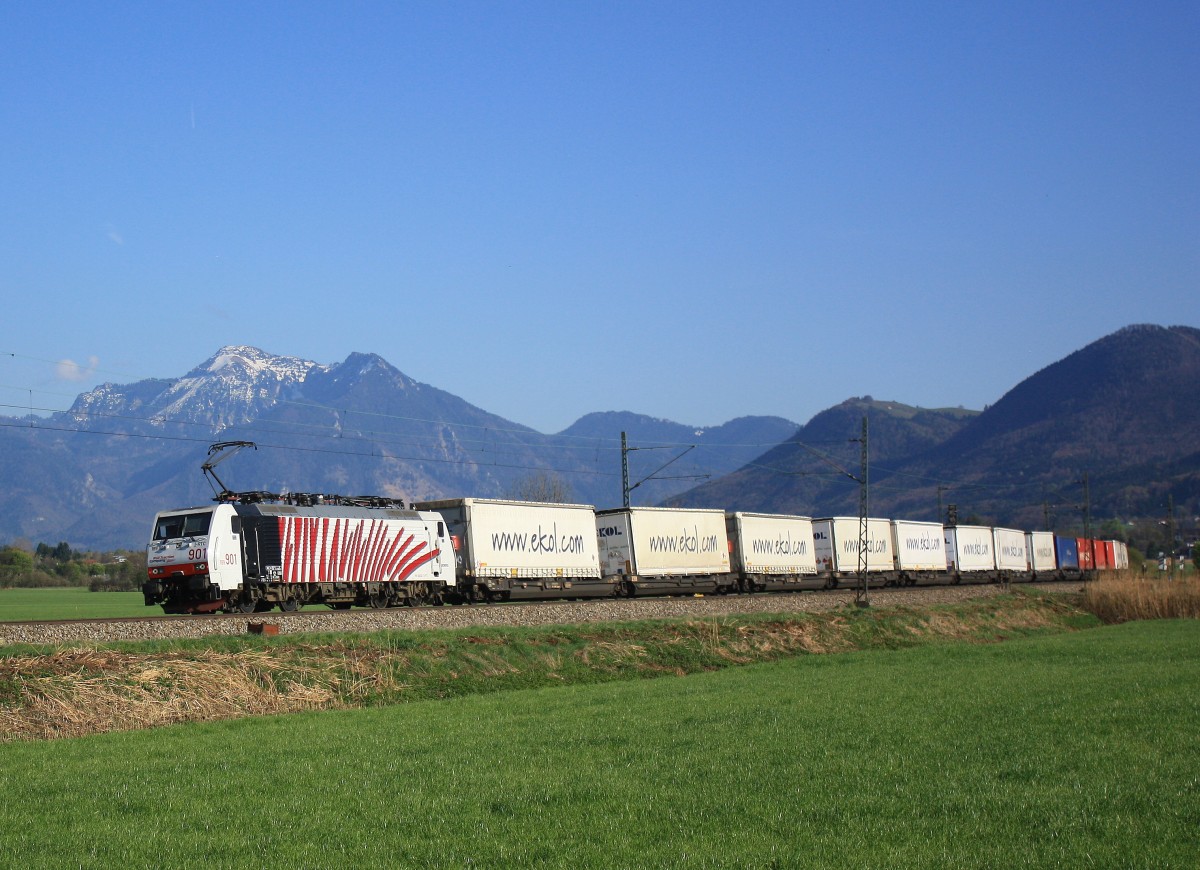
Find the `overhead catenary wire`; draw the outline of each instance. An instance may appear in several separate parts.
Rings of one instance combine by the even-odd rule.
[[[489,449],[477,451],[490,457],[490,461],[473,458],[454,458],[389,454],[385,458],[381,453],[260,442],[264,446],[290,451],[417,462],[551,472],[565,474],[616,477],[619,473],[597,469],[567,468],[496,461],[506,456],[516,455],[511,451],[498,449],[498,442],[485,439],[456,439],[459,445],[477,444],[490,445]],[[0,422],[0,427],[28,429],[179,442],[211,443],[211,435],[203,437],[174,436],[163,433],[137,433],[102,431],[77,427],[53,426],[26,420],[18,422]],[[855,480],[854,475],[834,459],[805,442],[793,439],[770,447],[797,446],[825,464],[833,471],[794,471],[752,462],[745,465],[785,476]],[[1010,491],[1021,488],[1042,487],[1042,483],[989,483],[959,481],[890,469],[884,466],[872,465],[877,473],[941,483],[960,491]],[[80,410],[73,413],[83,417],[144,423],[211,428],[211,423],[162,417],[141,417]],[[343,433],[307,433],[307,437],[318,437],[345,442],[360,442],[376,446],[435,440],[428,436],[404,435],[392,439]],[[300,434],[286,429],[268,427],[256,422],[227,428],[286,436]],[[887,491],[902,492],[904,488],[877,481],[874,487]],[[318,424],[278,421],[287,426],[317,428]],[[418,421],[454,428],[460,424],[447,421]],[[480,428],[485,431],[513,431],[462,423],[466,428]],[[512,446],[552,448],[556,445],[517,443]],[[35,407],[34,411],[53,413],[68,413],[59,409]],[[365,434],[376,436],[384,434],[381,430],[366,430]],[[24,406],[0,403],[0,407],[28,409]],[[394,415],[374,414],[412,421],[418,420]],[[1053,504],[1058,507],[1070,502],[1063,499]],[[311,405],[333,411],[332,406]],[[471,448],[462,446],[463,453],[471,453]],[[606,449],[590,444],[587,449]],[[663,443],[664,447],[683,446]],[[593,441],[602,440],[589,435]]]
[[[437,426],[454,433],[454,443],[464,454],[473,452],[471,445],[484,445],[486,449],[478,451],[494,458],[519,455],[510,448],[522,447],[558,451],[589,450],[599,466],[600,451],[620,451],[617,437],[565,434],[544,434],[524,426],[498,427],[494,422],[478,423],[426,418],[360,409],[348,409],[307,401],[279,399],[276,405],[293,405],[339,413]],[[295,429],[309,429],[308,436],[362,441],[378,445],[409,445],[417,448],[423,443],[438,443],[444,434],[397,433],[374,429],[359,429],[357,435],[340,430],[331,434],[319,423],[277,420],[268,425],[258,422],[237,425],[241,430],[287,436],[300,434]],[[740,443],[703,443],[697,450],[760,449],[767,451],[792,445],[806,451],[836,470],[836,474],[791,470],[753,461],[744,465],[774,474],[796,477],[855,479],[844,466],[811,445],[839,443],[822,441],[804,442],[793,438],[784,442]],[[211,424],[156,416],[151,418],[102,413],[87,409],[46,408],[33,406],[32,394],[68,395],[24,387],[7,387],[30,392],[30,402],[22,405],[0,403],[0,407],[19,409],[33,417],[36,412],[55,414],[72,413],[79,416],[163,425],[193,426],[211,428]],[[873,465],[877,474],[946,485],[957,490],[1007,491],[1044,486],[1044,481],[992,483],[970,482]],[[573,474],[614,475],[598,469],[556,468],[515,463],[482,462],[469,458],[455,459],[427,456],[408,457],[392,456],[407,461],[519,468]],[[160,437],[166,440],[189,440],[208,443],[211,437],[191,439],[144,433],[93,432],[114,437]],[[65,432],[89,432],[93,430],[40,425],[26,419],[19,428],[36,428]],[[56,365],[66,362],[0,351],[0,355]],[[682,448],[690,445],[686,442],[642,441],[647,445]],[[330,453],[343,451],[276,445],[283,449]],[[483,438],[464,438],[460,430],[482,430]],[[506,444],[487,437],[490,432],[512,436]],[[878,481],[874,486],[891,492],[900,489]],[[105,371],[75,363],[76,367],[93,371]],[[346,455],[372,456],[352,451]],[[1174,441],[1165,434],[1161,441]],[[698,470],[705,467],[692,463]],[[11,429],[12,424],[0,424]]]
[[[521,447],[547,451],[571,451],[584,450],[594,454],[599,465],[599,451],[619,451],[620,445],[601,436],[556,434],[545,435],[527,427],[500,427],[490,421],[482,424],[417,417],[290,400],[279,400],[275,404],[294,405],[328,411],[340,423],[332,433],[323,424],[289,420],[275,420],[268,426],[259,421],[222,428],[281,436],[296,435],[295,429],[307,429],[307,437],[365,441],[377,445],[408,445],[419,448],[423,444],[441,444],[446,438],[445,432],[451,433],[456,448],[467,454],[474,452],[487,454],[492,461],[481,461],[473,457],[458,459],[427,456],[389,456],[403,461],[430,462],[545,471],[574,475],[587,474],[604,477],[613,476],[613,472],[593,469],[569,468],[513,462],[498,462],[498,458],[519,456]],[[117,420],[132,423],[202,427],[211,431],[212,424],[204,421],[182,420],[161,415],[149,417],[108,413],[88,408],[48,408],[0,403],[0,407],[19,408],[33,417],[35,411],[51,414],[70,414],[76,418]],[[375,429],[360,429],[356,435],[347,430],[340,415],[350,416],[351,411],[357,416],[388,419],[437,427],[446,431],[429,434],[398,433]],[[763,442],[748,444],[717,443],[701,445],[702,448],[729,449],[769,449],[777,444]],[[25,427],[62,431],[95,431],[86,429],[33,424],[32,420]],[[464,438],[457,430],[481,430],[481,438]],[[514,437],[499,442],[488,435],[501,432]],[[138,433],[138,437],[155,438],[154,433]],[[112,436],[131,433],[95,432]],[[669,442],[652,442],[666,447],[675,446]],[[323,450],[328,454],[346,451]],[[476,452],[471,445],[481,445]],[[579,441],[575,445],[564,441]]]
[[[584,469],[558,469],[539,466],[498,463],[470,463],[465,460],[433,457],[386,455],[374,452],[370,453],[314,447],[302,447],[293,445],[260,443],[260,446],[287,451],[418,462],[419,463],[470,464],[483,466],[523,470],[544,471],[566,474],[587,474],[603,476],[616,476],[615,473]],[[31,427],[25,422],[0,422],[0,428],[30,429],[75,434],[122,438],[158,440],[191,443],[212,444],[212,437],[202,438],[151,433],[108,432],[93,430],[55,426],[35,425]]]

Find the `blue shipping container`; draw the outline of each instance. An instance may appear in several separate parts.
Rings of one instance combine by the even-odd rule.
[[[1079,559],[1077,539],[1055,536],[1055,543],[1057,566],[1060,571],[1068,570],[1079,571]]]

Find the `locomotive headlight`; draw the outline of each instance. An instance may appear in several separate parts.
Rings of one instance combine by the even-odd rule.
[[[202,562],[197,564],[196,568],[199,570],[204,571],[202,570],[207,570],[207,564]]]

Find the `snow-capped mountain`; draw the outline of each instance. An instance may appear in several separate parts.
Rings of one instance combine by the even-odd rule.
[[[272,355],[251,346],[225,346],[209,359],[179,379],[142,381],[131,385],[105,384],[79,396],[68,413],[79,423],[101,416],[134,415],[161,428],[169,422],[197,423],[212,427],[214,432],[251,421],[281,400],[293,395],[296,388],[315,372],[328,372],[331,367],[295,357]]]
[[[619,457],[610,449],[580,450],[581,435],[611,449],[625,428],[635,440],[661,440],[664,425],[674,436],[717,445],[702,461],[705,473],[726,473],[752,458],[758,450],[746,444],[783,441],[797,426],[779,418],[748,418],[694,435],[696,429],[632,415],[601,415],[560,435],[546,435],[487,412],[433,386],[414,381],[377,354],[354,353],[341,363],[321,364],[294,356],[274,355],[250,346],[227,346],[180,378],[147,380],[123,385],[107,383],[79,396],[70,409],[49,419],[46,427],[0,427],[0,485],[7,497],[0,505],[0,543],[17,538],[102,548],[141,547],[147,524],[158,509],[206,503],[214,494],[200,469],[212,441],[253,440],[260,448],[221,466],[221,481],[232,489],[379,495],[412,500],[465,495],[480,497],[511,495],[515,482],[541,469],[565,475],[577,501],[609,506],[620,503]],[[646,499],[677,491],[687,482],[654,482],[638,491]]]
[[[620,434],[626,431],[631,444],[681,449],[629,454],[637,505],[677,501],[691,505],[771,512],[846,511],[856,506],[857,490],[802,444],[825,444],[845,468],[855,467],[855,437],[864,411],[872,415],[872,478],[872,508],[913,519],[929,518],[943,481],[987,481],[987,505],[969,508],[1020,528],[1038,525],[1028,513],[1034,481],[1045,481],[1043,491],[1092,468],[1092,507],[1111,516],[1159,511],[1169,495],[1188,517],[1200,511],[1197,383],[1200,371],[1200,329],[1138,327],[1102,339],[1033,376],[980,415],[949,409],[935,412],[867,399],[850,401],[815,416],[804,429],[780,417],[748,417],[701,428],[625,412],[589,413],[559,435],[538,433],[408,377],[376,354],[354,353],[341,363],[327,365],[244,346],[226,347],[182,377],[103,386],[80,396],[70,410],[38,422],[5,418],[0,434],[0,544],[18,540],[104,549],[142,547],[155,511],[206,503],[215,495],[199,470],[212,441],[253,440],[260,448],[221,466],[222,481],[232,489],[382,495],[409,501],[451,496],[510,497],[524,478],[550,471],[571,486],[571,499],[603,508],[621,504]],[[703,475],[712,483],[690,492],[683,491]],[[670,460],[669,476],[654,471]],[[599,400],[620,402],[618,393]]]

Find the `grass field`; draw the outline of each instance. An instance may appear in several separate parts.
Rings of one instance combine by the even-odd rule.
[[[990,645],[944,644],[907,649],[805,657],[684,677],[513,691],[371,709],[302,714],[0,746],[0,856],[13,867],[298,866],[828,867],[1193,866],[1200,851],[1200,622],[1135,623]]]
[[[57,588],[24,588],[0,589],[0,621],[77,619],[161,615],[161,608],[147,608],[141,592],[92,592],[85,587],[61,587]]]
[[[718,618],[690,618],[594,624],[350,633],[292,633],[275,637],[245,634],[65,647],[7,647],[0,650],[0,740],[87,736],[97,733],[252,715],[372,706],[542,687],[683,675],[812,654],[899,648],[950,642],[977,643],[1096,627],[1100,622],[1061,597],[1021,592],[926,609],[848,607],[822,614],[728,614]]]

